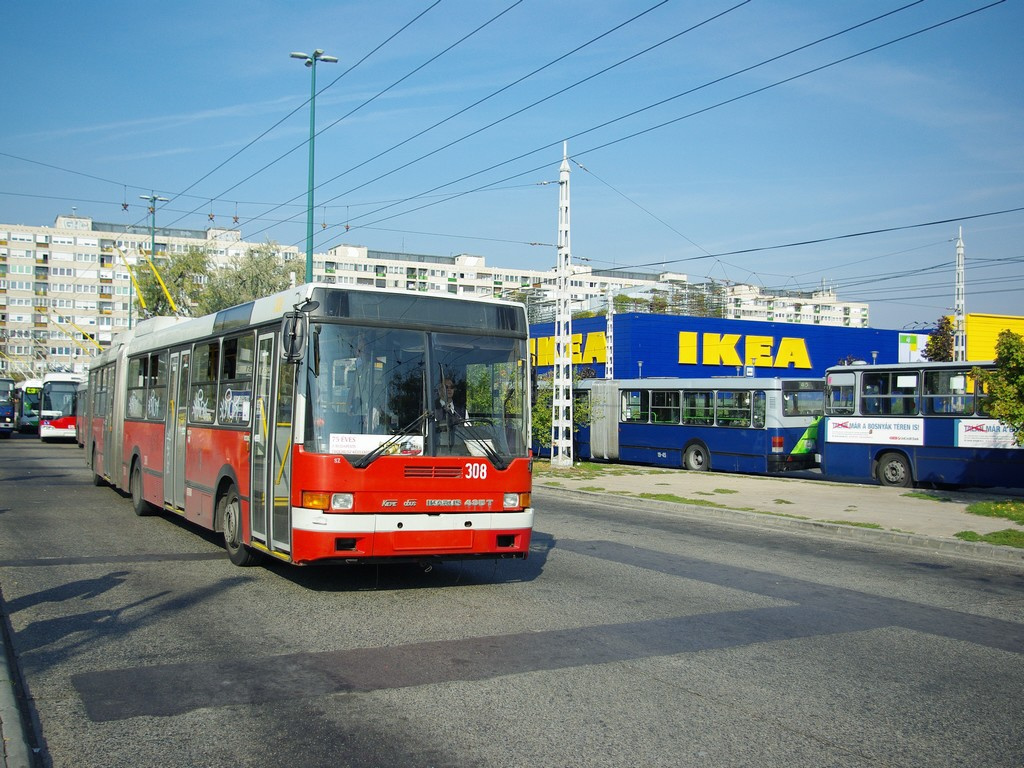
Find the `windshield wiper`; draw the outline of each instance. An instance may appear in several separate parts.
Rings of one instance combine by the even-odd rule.
[[[451,425],[456,433],[468,437],[483,451],[486,456],[497,469],[501,471],[506,470],[510,463],[510,459],[507,461],[496,451],[490,441],[483,438],[469,420],[453,420]],[[493,426],[493,422],[477,419],[476,422],[485,421]]]
[[[414,420],[401,428],[387,440],[376,448],[357,459],[353,462],[353,466],[360,469],[365,468],[382,455],[392,446],[398,442],[403,438],[413,434],[413,430],[421,424],[429,415],[429,411],[425,411]]]

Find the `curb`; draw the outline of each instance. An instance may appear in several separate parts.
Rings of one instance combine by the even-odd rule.
[[[13,671],[15,666],[10,637],[11,628],[6,610],[6,604],[0,587],[0,741],[0,768],[33,768],[37,765],[33,749],[29,743],[27,724],[23,718],[22,708],[18,705],[18,680]]]
[[[572,489],[535,483],[533,489],[571,497],[588,497],[605,500],[618,506],[624,505],[637,510],[678,514],[705,519],[710,518],[755,527],[787,528],[850,540],[862,539],[890,545],[923,549],[985,561],[1024,566],[1024,549],[997,546],[983,542],[972,542],[931,536],[875,529],[809,520],[802,520],[769,514],[719,507],[705,507],[689,504],[638,498],[622,495]]]
[[[0,734],[3,748],[0,754],[0,768],[32,768],[33,764],[20,709],[17,704],[16,687],[17,683],[11,672],[8,653],[6,616],[0,612],[0,679]]]

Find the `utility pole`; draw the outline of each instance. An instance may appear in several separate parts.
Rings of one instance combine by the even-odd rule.
[[[964,247],[962,236],[962,226],[958,230],[958,236],[956,242],[956,262],[954,315],[955,325],[954,332],[953,357],[954,361],[966,361],[965,302],[965,280]]]
[[[570,168],[567,156],[567,142],[564,142],[559,179],[559,215],[557,248],[556,315],[552,409],[551,466],[555,468],[571,468],[573,464],[572,342],[571,315],[570,182]]]

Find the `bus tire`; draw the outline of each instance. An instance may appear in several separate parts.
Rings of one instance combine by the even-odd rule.
[[[230,561],[235,565],[243,567],[253,565],[258,561],[258,554],[254,552],[244,544],[242,532],[242,508],[239,496],[234,484],[230,484],[217,502],[217,519],[220,523],[225,545]]]
[[[685,448],[683,456],[683,465],[686,470],[693,471],[707,471],[710,467],[709,455],[707,447],[701,443],[692,443]]]
[[[143,480],[143,475],[141,467],[141,460],[137,459],[132,464],[129,483],[129,490],[132,502],[133,510],[137,516],[147,516],[153,513],[153,509],[149,503],[144,499]]]
[[[105,480],[100,473],[96,471],[96,452],[95,447],[93,447],[92,454],[92,459],[89,466],[92,468],[92,484],[97,487],[101,487],[105,484]]]
[[[914,484],[908,460],[902,454],[890,452],[882,454],[879,458],[876,471],[877,478],[881,485],[892,487],[910,487]]]

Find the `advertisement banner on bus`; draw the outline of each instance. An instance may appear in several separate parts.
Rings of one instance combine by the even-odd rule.
[[[917,418],[852,418],[832,418],[827,421],[827,429],[826,440],[830,442],[843,443],[924,445],[924,420]]]
[[[1015,449],[1022,449],[1024,446],[1017,445],[1014,438],[1015,434],[1012,428],[996,420],[990,419],[957,419],[956,424],[956,447]]]

